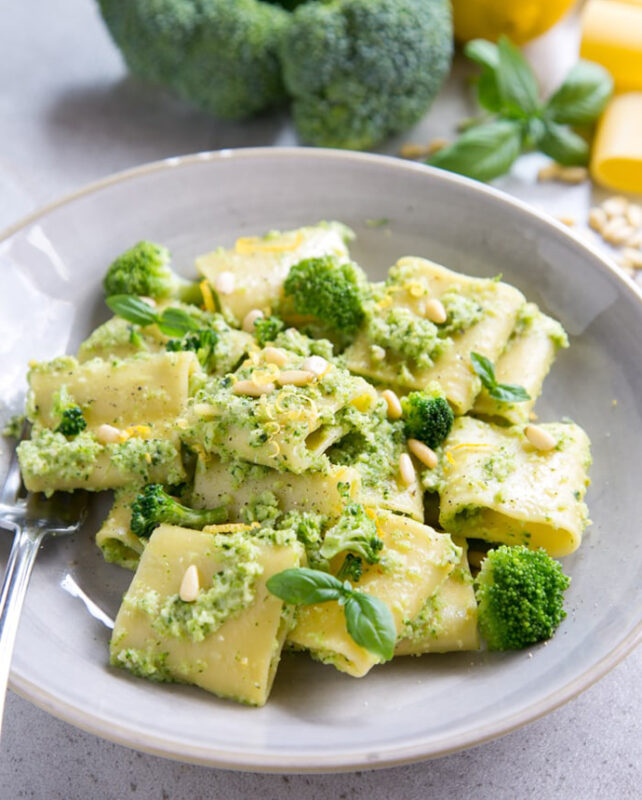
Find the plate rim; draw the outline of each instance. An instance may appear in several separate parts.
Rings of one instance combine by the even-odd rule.
[[[12,670],[9,681],[9,687],[22,697],[67,723],[107,740],[154,755],[186,762],[232,770],[271,773],[319,773],[393,767],[444,756],[500,737],[544,716],[588,689],[611,670],[636,648],[642,640],[642,617],[612,651],[561,688],[515,713],[496,722],[453,734],[435,746],[417,738],[411,743],[384,749],[379,752],[355,751],[346,755],[323,753],[319,755],[289,753],[280,755],[278,764],[273,753],[228,751],[184,744],[146,731],[144,735],[130,725],[115,725],[104,718],[71,704]],[[0,245],[19,232],[55,210],[103,189],[144,176],[201,163],[227,159],[269,159],[314,158],[369,163],[426,175],[438,182],[459,184],[481,196],[486,195],[552,228],[597,262],[596,266],[610,273],[629,292],[642,302],[642,289],[621,271],[610,258],[589,241],[581,239],[554,217],[498,189],[446,171],[387,155],[321,148],[285,147],[248,147],[199,152],[157,160],[113,173],[60,196],[19,219],[0,232]]]

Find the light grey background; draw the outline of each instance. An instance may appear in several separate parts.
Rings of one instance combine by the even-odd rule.
[[[166,761],[102,741],[53,718],[11,693],[8,699],[0,753],[0,800],[24,797],[68,800],[138,798],[266,798],[309,800],[320,798],[402,798],[409,800],[440,798],[634,798],[639,797],[642,774],[642,735],[640,731],[642,652],[638,650],[601,682],[564,707],[501,740],[431,762],[381,771],[318,776],[266,776],[234,773]],[[108,173],[151,160],[199,150],[256,145],[292,144],[296,141],[284,113],[240,125],[219,123],[191,110],[164,94],[129,78],[100,21],[93,0],[25,0],[4,4],[0,26],[0,229],[40,205]],[[583,217],[591,199],[588,185],[572,188],[534,184],[533,177],[541,160],[529,155],[518,164],[511,177],[500,181],[501,187],[555,214]],[[404,139],[416,141],[452,134],[452,122],[466,114],[464,66],[460,65],[427,119]],[[571,21],[531,48],[531,54],[544,85],[552,85],[573,58],[577,31]],[[383,146],[382,151],[395,153],[401,139]]]

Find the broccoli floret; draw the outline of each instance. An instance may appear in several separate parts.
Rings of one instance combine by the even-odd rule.
[[[285,324],[278,316],[272,315],[265,317],[261,317],[256,320],[254,324],[254,335],[259,346],[263,347],[269,342],[273,342],[277,336],[285,327]]]
[[[366,149],[391,134],[411,126],[424,116],[449,70],[452,51],[452,30],[450,4],[444,0],[330,0],[330,2],[309,2],[297,7],[285,32],[280,50],[285,85],[293,99],[294,119],[302,140],[318,146]]]
[[[305,259],[292,267],[284,283],[284,294],[287,302],[291,302],[294,313],[311,316],[329,328],[332,332],[348,339],[354,336],[365,318],[364,303],[367,291],[367,280],[361,269],[353,263],[342,263],[334,256],[324,256]]]
[[[143,0],[99,0],[100,9],[114,40],[121,50],[130,70],[144,79],[166,85],[195,106],[223,118],[242,119],[284,102],[285,95],[277,52],[279,41],[291,15],[282,7],[257,0]]]
[[[219,338],[216,332],[211,329],[203,329],[196,332],[192,332],[188,333],[181,338],[169,339],[166,343],[166,350],[171,352],[186,351],[192,351],[196,353],[199,362],[204,369],[211,371],[215,369],[216,363],[216,348]]]
[[[149,538],[155,528],[163,523],[178,525],[189,528],[200,529],[207,525],[222,523],[226,521],[228,514],[227,509],[223,507],[208,510],[192,509],[181,504],[158,484],[149,484],[137,496],[131,505],[132,514],[131,519],[131,529],[134,534],[143,538]]]
[[[62,385],[60,389],[54,394],[52,412],[60,420],[58,425],[54,430],[55,433],[60,433],[67,437],[71,437],[77,435],[87,428],[87,423],[82,410],[73,400],[69,394],[66,385]]]
[[[150,297],[156,300],[176,299],[189,303],[199,303],[202,299],[200,289],[197,283],[191,282],[177,275],[170,266],[171,255],[166,247],[147,241],[140,241],[115,259],[108,269],[103,282],[103,288],[107,297],[115,295],[133,295]]]
[[[368,516],[364,507],[360,503],[350,502],[345,507],[337,523],[327,531],[320,552],[322,556],[329,559],[341,552],[348,551],[359,556],[368,564],[378,563],[383,543],[378,535],[375,521]]]
[[[407,437],[419,440],[432,449],[438,448],[450,433],[454,419],[453,411],[444,396],[438,393],[418,392],[412,392],[406,397],[402,398],[402,405],[405,433]]]
[[[361,579],[363,572],[363,561],[361,557],[348,553],[341,567],[335,576],[341,580],[349,580],[354,583],[356,583]]]
[[[475,583],[480,631],[490,650],[518,650],[550,638],[566,615],[563,606],[563,594],[571,582],[563,572],[560,564],[552,558],[542,549],[534,551],[521,546],[502,546],[488,552]]]

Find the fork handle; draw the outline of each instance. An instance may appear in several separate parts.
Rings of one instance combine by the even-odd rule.
[[[8,682],[12,654],[19,623],[20,615],[33,565],[44,534],[42,531],[25,526],[17,526],[0,594],[0,731],[1,733],[4,705]]]

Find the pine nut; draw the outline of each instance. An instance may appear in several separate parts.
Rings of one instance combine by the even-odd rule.
[[[262,395],[269,394],[275,390],[275,384],[271,382],[260,384],[250,380],[241,380],[234,384],[233,388],[233,392],[238,395],[257,397]]]
[[[525,436],[534,448],[540,451],[549,451],[555,448],[557,443],[554,437],[542,427],[535,425],[527,425],[524,430]]]
[[[399,156],[402,158],[414,160],[424,158],[429,155],[427,145],[415,143],[407,143],[402,145],[399,151]]]
[[[622,259],[620,263],[624,266],[636,269],[642,269],[642,251],[637,249],[629,248],[625,248],[622,252]]]
[[[629,204],[627,198],[620,196],[613,196],[602,203],[601,207],[610,218],[623,215],[626,211]]]
[[[198,596],[200,588],[199,574],[196,565],[192,564],[186,570],[182,579],[179,591],[179,597],[184,602],[194,602]]]
[[[625,215],[629,223],[632,227],[636,228],[642,227],[642,206],[635,204],[630,204],[627,209]]]
[[[271,346],[266,346],[263,351],[263,356],[266,362],[282,367],[286,364],[289,358],[287,352],[283,349]]]
[[[416,481],[416,473],[411,459],[408,453],[402,453],[399,459],[399,471],[402,482],[408,487]]]
[[[444,138],[437,137],[431,140],[428,144],[426,149],[427,151],[427,156],[432,155],[449,145],[449,140]]]
[[[302,369],[313,373],[317,377],[323,376],[328,370],[330,366],[329,362],[324,358],[316,354],[305,359],[302,365]]]
[[[254,331],[256,321],[264,317],[264,313],[258,309],[251,309],[245,316],[243,320],[242,325],[243,330],[249,333],[253,333]]]
[[[620,245],[629,239],[635,230],[629,225],[624,217],[613,217],[602,230],[602,237],[607,242],[616,245]]]
[[[537,175],[538,181],[545,181],[556,180],[559,176],[561,168],[560,165],[555,162],[552,162],[540,168]]]
[[[223,271],[215,277],[213,285],[218,294],[225,295],[231,294],[234,290],[235,286],[235,280],[233,272],[228,271]]]
[[[436,453],[424,443],[416,439],[411,438],[407,440],[407,446],[411,453],[422,463],[429,469],[434,469],[438,464],[439,460]]]
[[[569,227],[575,227],[576,221],[574,217],[562,215],[559,215],[557,218],[561,223]]]
[[[642,248],[642,231],[636,231],[625,243],[626,246],[634,248]]]
[[[387,407],[387,417],[392,420],[397,420],[401,418],[403,414],[401,403],[396,393],[391,390],[383,390],[381,397],[385,400]]]
[[[557,177],[562,182],[570,184],[578,184],[584,182],[588,177],[588,171],[586,167],[576,166],[571,167],[561,167]]]
[[[308,384],[315,380],[316,376],[313,372],[305,370],[288,370],[280,373],[276,378],[277,383],[281,386],[290,385],[299,386],[303,386]]]
[[[607,223],[608,219],[606,212],[601,208],[595,207],[590,209],[588,221],[591,228],[600,234]]]
[[[120,442],[122,441],[122,430],[108,424],[101,424],[97,429],[95,434],[98,441],[104,444]]]
[[[378,345],[372,345],[370,348],[370,353],[372,360],[379,362],[383,361],[386,357],[386,350]]]
[[[425,305],[425,314],[426,318],[436,324],[440,324],[446,321],[447,317],[446,311],[441,301],[435,298],[430,298]]]

